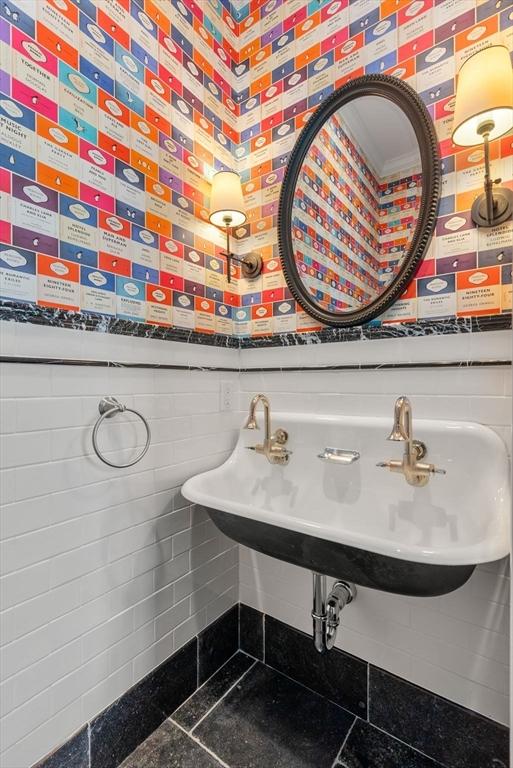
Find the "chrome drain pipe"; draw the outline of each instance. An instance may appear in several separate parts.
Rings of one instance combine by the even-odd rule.
[[[318,652],[322,653],[326,651],[325,642],[325,637],[326,615],[325,610],[327,586],[327,576],[313,572],[313,606],[311,615],[313,620],[313,638],[315,647]]]
[[[327,595],[327,576],[313,572],[313,608],[311,613],[313,622],[313,639],[315,648],[320,654],[332,649],[335,643],[338,628],[340,621],[340,613],[344,607],[356,598],[356,588],[354,584],[341,580],[335,582],[331,591]]]

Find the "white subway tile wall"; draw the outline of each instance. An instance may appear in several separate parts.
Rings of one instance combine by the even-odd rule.
[[[243,549],[239,549],[217,531],[203,511],[191,509],[179,491],[185,478],[222,462],[230,453],[250,397],[259,390],[270,394],[273,410],[391,415],[395,396],[404,393],[412,398],[415,416],[474,419],[491,425],[510,446],[511,372],[506,368],[387,370],[378,371],[245,373],[7,364],[0,365],[2,537],[1,647],[2,768],[28,768],[190,639],[238,599],[309,633],[311,588],[309,572]],[[507,719],[507,696],[509,575],[506,562],[480,567],[467,585],[448,597],[416,600],[360,589],[358,600],[344,612],[339,639],[340,647],[442,695],[505,723]],[[427,339],[420,338],[242,351],[7,323],[1,333],[2,353],[164,363],[228,366],[304,365],[510,357],[511,333],[502,332]],[[92,453],[91,434],[100,397],[111,393],[149,417],[153,444],[144,460],[129,470],[117,471],[100,463]],[[125,415],[107,423],[100,437],[103,448],[116,460],[126,459],[143,444],[144,434],[138,421]],[[234,412],[220,412],[220,381],[232,381],[235,391]]]
[[[509,562],[502,561],[479,566],[467,584],[453,593],[437,598],[410,598],[359,588],[357,600],[343,612],[337,646],[406,679],[503,723],[508,723],[509,613]],[[509,368],[435,369],[245,373],[241,374],[241,404],[246,403],[255,392],[265,392],[270,398],[273,411],[389,416],[392,421],[395,398],[404,393],[412,400],[414,418],[432,418],[472,420],[491,426],[506,443],[511,456],[511,372]],[[311,572],[241,547],[240,560],[240,600],[245,603],[307,632],[311,632]],[[509,358],[510,336],[494,334],[494,352],[499,357]],[[388,345],[396,362],[408,358],[412,346],[400,343]],[[321,345],[325,363],[342,364],[346,361],[335,355],[335,345]],[[259,361],[246,355],[245,364],[269,365],[275,350],[262,351]],[[437,337],[439,359],[449,359],[453,343]],[[280,365],[289,364],[289,350],[281,350]],[[348,355],[358,353],[357,342],[351,352],[351,344],[344,344]],[[370,345],[374,353],[382,347],[382,341]],[[303,365],[310,365],[310,347],[306,361],[303,348]],[[297,348],[290,351],[292,359],[297,353]]]
[[[3,363],[0,368],[1,406],[1,489],[3,509],[1,520],[1,617],[2,721],[0,765],[4,768],[27,768],[73,733],[238,600],[238,547],[218,531],[203,511],[189,505],[179,491],[186,478],[220,463],[230,454],[241,415],[219,412],[219,381],[237,382],[238,374],[222,372],[80,367]],[[101,463],[93,453],[91,434],[101,396],[111,394],[148,417],[153,439],[146,457],[129,470],[115,470]],[[126,414],[103,424],[99,443],[113,461],[126,461],[143,445],[145,436],[140,421]],[[120,359],[115,336],[105,348],[110,358]],[[176,345],[189,348],[189,357],[205,358],[190,345]],[[102,334],[86,334],[104,341]],[[125,360],[131,348],[125,343]],[[77,341],[86,341],[78,332]]]

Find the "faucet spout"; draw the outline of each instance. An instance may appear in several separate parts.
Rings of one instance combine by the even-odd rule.
[[[392,430],[387,439],[391,441],[410,441],[412,437],[412,412],[410,400],[405,396],[401,396],[396,401],[394,411],[394,421]]]
[[[257,394],[252,399],[250,405],[248,418],[244,427],[246,429],[259,429],[258,423],[256,419],[256,410],[259,403],[262,403],[264,411],[264,426],[265,430],[264,445],[268,445],[270,438],[270,403],[267,397],[263,394]]]
[[[249,414],[246,422],[244,426],[244,429],[258,430],[259,428],[256,418],[256,408],[262,396],[260,395],[256,395],[251,399],[249,410]]]

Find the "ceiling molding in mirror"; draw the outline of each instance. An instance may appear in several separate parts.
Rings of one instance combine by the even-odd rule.
[[[363,324],[382,314],[404,293],[426,253],[436,222],[441,186],[441,173],[437,139],[431,118],[424,104],[412,88],[402,81],[387,75],[367,75],[349,82],[333,93],[313,114],[299,136],[290,157],[281,190],[278,221],[279,250],[287,283],[295,299],[308,314],[326,325],[344,327]]]

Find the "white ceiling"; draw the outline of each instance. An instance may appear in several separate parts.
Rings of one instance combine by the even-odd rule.
[[[354,100],[343,106],[337,113],[342,120],[342,124],[346,124],[362,150],[365,156],[379,177],[383,177],[410,169],[416,165],[420,170],[420,155],[417,139],[411,123],[403,111],[396,105],[384,97],[376,96],[365,96]]]

